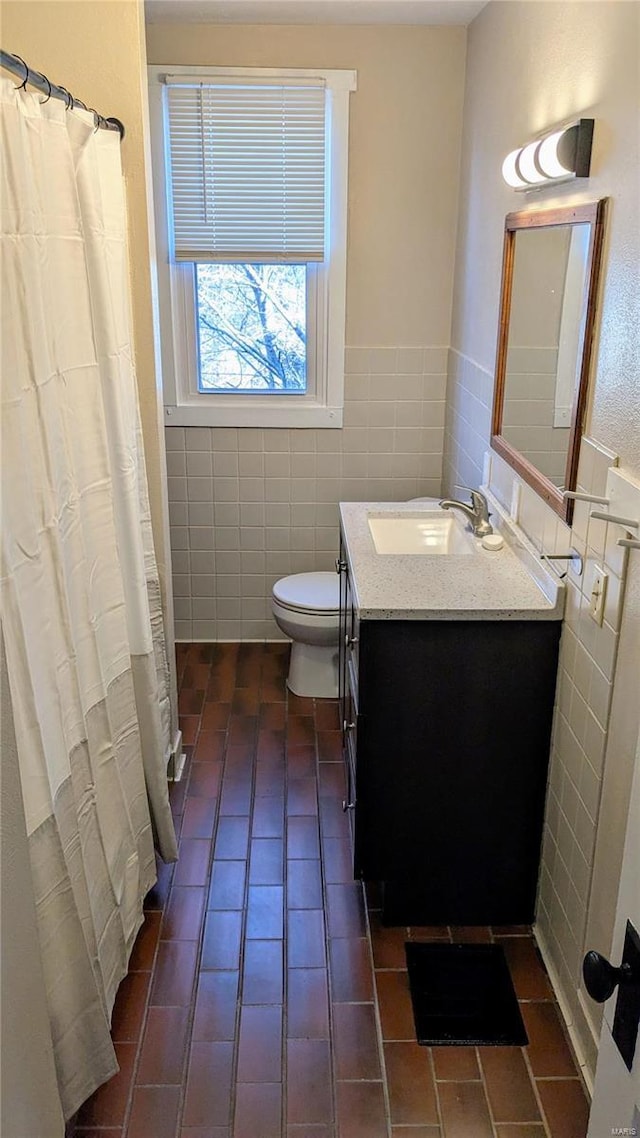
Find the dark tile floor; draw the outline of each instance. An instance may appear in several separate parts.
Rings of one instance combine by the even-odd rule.
[[[180,860],[175,867],[160,867],[158,884],[146,899],[146,918],[113,1014],[113,1036],[122,1070],[83,1106],[75,1138],[585,1138],[588,1108],[546,977],[528,928],[382,928],[373,889],[364,908],[362,886],[351,879],[337,703],[296,698],[286,692],[287,645],[179,645],[180,713],[188,762],[183,780],[171,787],[172,805],[180,838]],[[404,940],[498,940],[505,948],[530,1041],[528,1048],[429,1048],[416,1045],[405,967]]]

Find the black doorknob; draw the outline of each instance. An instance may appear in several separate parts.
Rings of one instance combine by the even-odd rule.
[[[630,981],[632,977],[632,970],[629,964],[624,963],[618,968],[614,967],[608,960],[595,950],[591,950],[585,956],[583,962],[583,976],[587,992],[596,1002],[603,1003],[610,997],[618,984]]]

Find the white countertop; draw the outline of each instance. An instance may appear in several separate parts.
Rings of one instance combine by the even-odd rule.
[[[361,619],[394,620],[562,620],[565,590],[561,583],[539,560],[524,536],[520,539],[501,511],[498,503],[491,499],[492,523],[505,539],[505,546],[497,552],[486,551],[478,544],[477,554],[467,555],[377,554],[367,520],[370,513],[388,512],[390,516],[416,515],[423,511],[427,513],[438,507],[437,500],[401,503],[340,503],[341,526],[351,570],[351,582],[355,605]]]

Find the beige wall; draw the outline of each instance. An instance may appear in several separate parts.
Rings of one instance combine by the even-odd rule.
[[[640,299],[638,288],[639,239],[638,84],[639,5],[616,3],[490,2],[469,28],[454,310],[445,438],[445,482],[481,478],[483,453],[488,445],[496,340],[504,216],[510,211],[609,197],[599,328],[588,427],[591,437],[620,456],[620,466],[640,474],[640,387],[638,341]],[[563,848],[550,841],[555,859],[548,863],[547,894],[550,910],[545,931],[566,1008],[590,1062],[599,1018],[595,1006],[580,994],[579,957],[586,946],[609,951],[622,852],[626,812],[638,730],[637,676],[640,641],[640,562],[636,553],[630,559],[616,665],[616,628],[597,629],[576,613],[570,614],[563,645],[557,724],[572,728],[556,739],[551,778],[571,792],[576,811],[559,814]],[[527,196],[512,192],[501,179],[501,164],[507,153],[550,125],[581,115],[596,118],[591,179],[586,188],[558,187]],[[606,691],[604,661],[615,668],[611,712],[606,714],[604,768],[594,772],[592,744],[596,734],[582,746],[577,736],[581,690],[587,700],[587,724],[593,723],[583,682],[587,673]],[[557,541],[571,540],[591,557],[606,536],[578,510],[572,533],[556,529]],[[531,509],[531,531],[539,547],[547,543],[545,511]],[[592,849],[586,867],[577,861],[576,845]],[[582,648],[571,655],[574,634]],[[548,835],[558,820],[547,816]]]
[[[155,547],[161,583],[169,649],[173,657],[173,621],[169,555],[168,516],[166,498],[166,463],[162,437],[162,409],[156,370],[152,301],[152,285],[145,160],[146,130],[146,65],[142,0],[3,0],[0,16],[3,48],[21,56],[25,61],[105,116],[114,115],[123,122],[127,133],[121,147],[128,211],[134,348]]]
[[[465,44],[464,28],[271,26],[155,25],[147,27],[148,62],[157,64],[353,68],[358,71],[358,90],[351,97],[350,108],[347,329],[346,344],[360,346],[447,345],[449,341]]]
[[[152,25],[146,30],[149,61],[158,64],[356,68],[359,84],[350,101],[349,193],[344,429],[335,430],[166,429],[177,639],[271,639],[281,635],[270,614],[273,581],[289,573],[331,569],[338,549],[338,501],[343,500],[397,500],[440,493],[447,349],[450,326],[465,48],[464,28]]]

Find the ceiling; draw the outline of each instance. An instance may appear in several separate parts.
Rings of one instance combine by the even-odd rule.
[[[397,24],[420,25],[468,25],[485,5],[488,0],[145,0],[146,22],[266,24]]]

